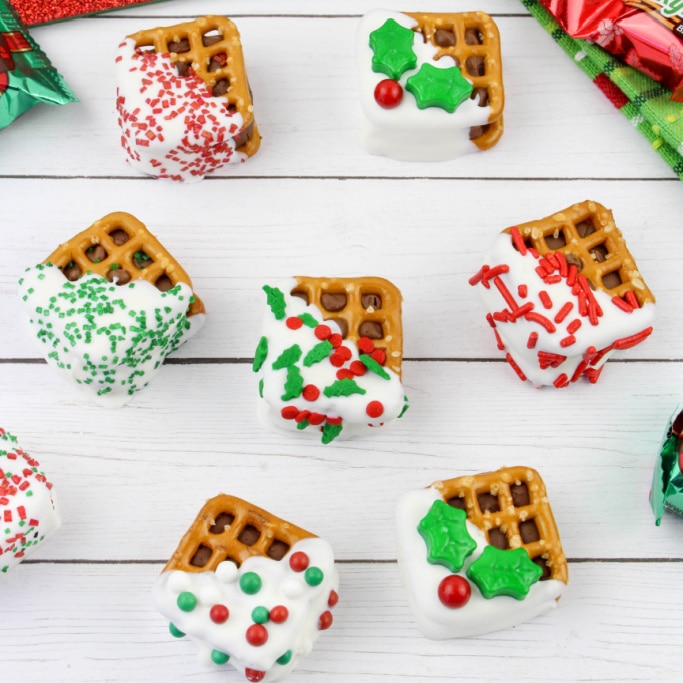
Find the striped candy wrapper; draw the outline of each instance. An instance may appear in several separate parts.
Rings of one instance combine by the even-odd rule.
[[[671,92],[644,74],[631,67],[620,62],[597,45],[586,40],[573,38],[565,32],[549,12],[536,0],[520,0],[523,4],[559,45],[600,89],[605,95],[649,141],[650,145],[672,169],[679,179],[683,180],[683,104],[670,101]]]

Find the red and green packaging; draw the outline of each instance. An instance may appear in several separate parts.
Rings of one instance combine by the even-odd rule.
[[[683,411],[678,409],[669,423],[668,429],[662,444],[655,468],[650,496],[650,503],[654,512],[656,525],[659,526],[663,515],[666,510],[683,517]]]
[[[46,56],[32,38],[10,4],[4,0],[0,0],[0,129],[6,127],[15,119],[37,104],[43,103],[60,105],[76,101],[76,97],[61,76],[54,68]]]
[[[92,15],[108,11],[158,2],[162,0],[12,0],[15,10],[23,22],[28,26],[51,23],[76,17]]]
[[[677,102],[683,102],[683,3],[678,0],[541,0],[543,5],[570,36],[594,42],[621,61],[636,69],[673,92],[671,99]]]

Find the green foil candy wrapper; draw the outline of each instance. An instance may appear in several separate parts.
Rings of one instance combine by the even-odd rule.
[[[44,103],[57,105],[77,101],[72,91],[30,35],[9,3],[4,0],[0,0],[0,129],[6,127],[19,116],[37,104]]]
[[[666,510],[683,517],[683,474],[682,470],[683,460],[683,440],[682,436],[683,428],[683,412],[678,408],[669,424],[668,431],[662,444],[655,468],[650,495],[650,503],[654,513],[656,525],[659,526],[663,515]]]

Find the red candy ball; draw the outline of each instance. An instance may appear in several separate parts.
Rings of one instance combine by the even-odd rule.
[[[366,412],[369,417],[374,418],[380,417],[384,413],[384,408],[383,404],[379,401],[374,400],[368,403],[366,407]]]
[[[337,592],[333,589],[330,592],[328,599],[328,606],[333,607],[338,603],[338,601],[339,597]]]
[[[378,83],[374,91],[374,97],[377,103],[383,108],[388,109],[393,108],[399,105],[403,96],[403,90],[400,84],[396,81],[392,79],[384,79]]]
[[[224,605],[220,604],[216,604],[211,607],[210,612],[210,619],[215,623],[219,624],[223,623],[227,620],[229,616],[229,612],[228,608]]]
[[[303,398],[308,401],[316,401],[320,394],[320,390],[315,384],[309,384],[303,387],[302,394]]]
[[[333,622],[333,614],[329,611],[324,611],[320,616],[318,626],[320,630],[324,630],[329,629]]]
[[[306,553],[302,552],[296,552],[291,555],[289,561],[290,567],[293,571],[298,572],[303,571],[308,568],[310,560]]]
[[[286,321],[286,325],[289,329],[296,330],[302,327],[303,323],[301,319],[297,317],[289,317]]]
[[[261,681],[265,678],[266,672],[248,668],[245,668],[245,678],[252,683],[257,683]]]
[[[471,595],[471,587],[468,581],[464,578],[458,575],[449,575],[440,582],[438,589],[438,595],[441,602],[447,607],[455,609],[465,606],[469,600]]]
[[[251,645],[257,647],[265,644],[268,639],[268,630],[261,624],[253,624],[246,630],[246,640]]]
[[[283,605],[277,605],[270,610],[269,616],[271,621],[275,623],[283,623],[287,620],[288,616],[288,609]]]

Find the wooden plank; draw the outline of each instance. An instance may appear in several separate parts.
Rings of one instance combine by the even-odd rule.
[[[256,380],[247,364],[168,366],[126,407],[110,411],[92,404],[44,365],[2,365],[0,408],[3,424],[42,465],[54,482],[63,505],[64,523],[57,536],[39,552],[41,558],[97,560],[166,560],[205,500],[222,491],[244,498],[330,540],[342,560],[394,559],[395,504],[401,494],[439,480],[518,464],[538,468],[546,482],[568,558],[683,558],[679,538],[681,521],[668,515],[657,529],[647,500],[654,464],[668,419],[680,399],[683,363],[609,363],[598,385],[582,383],[565,390],[536,390],[518,381],[506,363],[407,363],[403,376],[412,406],[404,418],[374,437],[322,446],[314,435],[285,434],[264,429],[256,417]]]
[[[251,358],[259,335],[265,302],[260,288],[296,274],[346,276],[372,274],[389,278],[402,290],[405,355],[409,358],[500,358],[477,293],[467,281],[484,263],[485,253],[499,231],[512,224],[548,215],[589,197],[612,209],[641,271],[658,300],[658,311],[676,310],[683,295],[677,245],[683,202],[678,181],[657,183],[647,187],[651,201],[643,212],[642,186],[631,182],[560,182],[433,180],[349,180],[257,179],[203,182],[176,192],[163,183],[127,180],[33,180],[3,179],[0,185],[15,201],[3,217],[3,230],[10,236],[0,261],[0,303],[6,315],[0,316],[0,358],[37,358],[41,353],[28,337],[16,284],[24,269],[45,259],[56,246],[111,210],[127,210],[145,222],[186,268],[206,305],[209,323],[177,355],[183,357]],[[665,313],[655,321],[655,333],[643,344],[620,355],[626,358],[670,359],[683,357],[683,318]],[[36,202],[33,197],[48,191],[55,201]],[[59,198],[80,198],[74,205]]]
[[[473,639],[430,641],[418,633],[394,564],[350,564],[341,564],[340,602],[335,609],[335,621],[291,676],[291,680],[336,683],[361,680],[369,682],[426,680],[447,683],[456,673],[459,680],[547,681],[550,670],[554,681],[611,680],[630,681],[675,680],[680,668],[675,651],[683,635],[681,620],[653,616],[653,609],[667,609],[683,600],[679,564],[655,563],[583,563],[571,566],[570,583],[556,610],[512,629]],[[73,682],[100,680],[117,681],[188,680],[199,676],[206,681],[242,681],[238,674],[206,669],[196,661],[196,648],[190,641],[173,639],[167,632],[165,621],[151,606],[150,588],[162,566],[148,565],[31,564],[12,575],[3,599],[0,646],[4,670],[25,683],[49,680]]]

